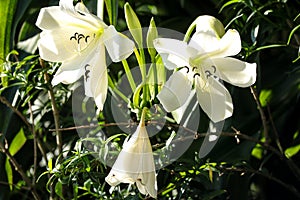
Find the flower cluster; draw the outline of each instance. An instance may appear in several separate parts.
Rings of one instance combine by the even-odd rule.
[[[112,61],[117,62],[127,58],[133,52],[134,46],[134,42],[117,32],[114,26],[108,26],[100,19],[89,12],[82,2],[80,2],[73,6],[73,0],[61,0],[59,6],[54,6],[41,9],[36,24],[42,31],[38,45],[40,55],[42,59],[54,62],[61,62],[62,64],[52,80],[53,86],[59,83],[72,84],[84,75],[85,94],[90,97],[93,97],[98,108],[102,111],[106,97],[108,85],[107,69],[106,64],[105,47]]]
[[[213,122],[219,122],[233,115],[233,106],[231,97],[228,91],[220,81],[220,79],[237,86],[242,87],[247,87],[253,84],[256,80],[256,63],[251,64],[231,57],[238,54],[241,50],[241,41],[238,31],[230,29],[226,32],[221,22],[212,16],[199,16],[193,23],[196,27],[196,31],[188,42],[165,38],[159,38],[155,40],[154,45],[156,49],[161,56],[165,65],[169,69],[179,69],[169,78],[164,87],[158,95],[158,98],[166,110],[170,112],[182,107],[192,93],[191,92],[193,84],[196,91],[198,102],[203,110]]]
[[[171,112],[184,107],[190,96],[196,94],[200,105],[203,110],[213,122],[219,122],[231,116],[233,112],[233,106],[231,96],[220,80],[223,80],[236,86],[247,87],[253,84],[256,79],[256,64],[247,63],[231,57],[237,55],[241,49],[241,41],[238,31],[230,29],[226,32],[221,22],[212,16],[200,16],[192,24],[184,41],[166,38],[158,38],[153,41],[154,47],[161,57],[166,68],[175,71],[156,96],[167,112]],[[108,84],[108,75],[106,63],[106,50],[113,62],[119,62],[129,57],[135,49],[135,43],[117,31],[113,25],[108,26],[99,18],[89,12],[83,3],[79,2],[74,7],[73,0],[61,0],[60,5],[44,8],[40,12],[36,24],[42,31],[38,45],[41,58],[53,62],[62,62],[52,81],[53,86],[59,83],[71,84],[83,77],[86,95],[93,98],[97,107],[102,110],[106,99]],[[126,139],[122,149],[111,171],[105,180],[113,187],[122,182],[131,184],[135,183],[141,193],[156,198],[157,192],[155,168],[151,144],[147,132],[145,124],[145,109],[141,108],[142,114],[138,128],[132,136]],[[196,28],[195,33],[190,37],[192,28]]]

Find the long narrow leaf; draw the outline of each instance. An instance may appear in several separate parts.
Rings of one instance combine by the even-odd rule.
[[[16,136],[14,138],[11,143],[9,147],[9,151],[12,156],[14,156],[23,146],[27,140],[27,139],[24,133],[23,129],[20,129],[20,130]]]
[[[118,11],[118,0],[105,0],[105,3],[109,19],[110,24],[115,26],[117,25]]]

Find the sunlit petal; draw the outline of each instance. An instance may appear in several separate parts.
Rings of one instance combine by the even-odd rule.
[[[196,86],[198,102],[203,110],[213,122],[218,122],[224,120],[229,117],[232,116],[233,110],[233,106],[231,97],[227,89],[217,80],[211,77],[208,80],[208,82],[205,82],[202,78],[198,77],[196,79]]]
[[[92,30],[96,31],[100,27],[106,27],[106,26],[101,20],[90,14],[86,16],[80,14],[74,11],[72,12],[64,12],[61,8],[60,6],[51,6],[53,7],[49,7],[43,8],[41,9],[36,22],[36,26],[43,30],[54,30],[62,28],[62,29],[67,28],[73,27],[74,28],[81,28],[85,27]]]
[[[39,53],[41,57],[45,60],[55,62],[59,62],[70,59],[73,57],[75,57],[78,52],[78,48],[80,48],[79,44],[76,43],[78,42],[71,41],[70,38],[77,31],[73,30],[61,30],[57,31],[52,31],[42,32],[40,35],[40,39],[38,43]]]
[[[94,98],[95,102],[97,106],[100,110],[103,110],[103,106],[105,102],[107,94],[108,84],[107,70],[105,58],[105,50],[103,46],[99,46],[97,53],[89,59],[88,59],[84,62],[86,63],[84,68],[85,70],[84,74],[85,92],[86,95]]]
[[[186,111],[186,110],[191,102],[191,101],[195,95],[195,90],[192,90],[185,103],[180,107],[173,111],[172,110],[172,115],[177,123],[179,124],[181,121]],[[185,118],[184,120],[186,120]]]
[[[215,52],[213,52],[210,56],[210,58],[216,58],[216,57],[220,58],[224,57],[237,55],[241,50],[241,41],[239,33],[236,30],[230,29],[225,34],[219,41],[218,47],[219,49]]]
[[[43,8],[41,9],[36,22],[36,26],[37,26],[43,30],[52,30],[57,28],[61,26],[62,24],[60,23],[64,23],[64,20],[57,20],[64,17],[66,17],[66,16],[61,10],[59,6],[53,6],[51,7]]]
[[[213,35],[210,33],[198,32],[200,33],[195,33],[191,38],[190,43],[189,41],[189,46],[193,47],[193,48],[197,49],[197,54],[200,55],[204,53],[206,53],[218,50],[219,43],[219,39],[214,35]]]
[[[171,75],[171,76],[165,84],[160,92],[157,96],[161,103],[167,112],[170,112],[175,110],[183,105],[187,100],[190,95],[192,84],[190,80],[188,78],[186,73],[181,71],[185,70],[181,70],[177,72]]]
[[[78,24],[79,22],[83,25],[86,26],[90,26],[90,28],[102,26],[102,27],[106,27],[105,23],[97,17],[89,12],[88,10],[82,2],[78,2],[74,7],[72,0],[60,0],[60,7],[62,11],[63,12],[67,14],[71,17],[72,17],[74,21],[73,24],[74,25]],[[65,21],[68,22],[69,27],[71,25],[72,27],[72,21],[71,23],[67,20]]]
[[[155,39],[153,42],[155,48],[159,54],[168,54],[168,61],[173,63],[180,67],[183,66],[189,66],[189,58],[195,55],[196,55],[196,50],[188,46],[189,45],[185,42],[174,39],[164,38],[158,38],[160,39]]]
[[[247,87],[255,83],[256,79],[256,64],[254,63],[249,63],[241,61],[237,59],[231,58],[227,57],[229,58],[216,58],[212,60],[215,65],[219,71],[219,74],[220,78],[227,82],[240,87]]]
[[[145,122],[140,122],[140,124],[135,132],[131,137],[126,139],[123,145],[123,148],[113,166],[109,174],[105,179],[111,186],[115,186],[122,182],[125,183],[136,183],[138,188],[140,192],[146,195],[148,194],[155,199],[157,195],[157,190],[155,170],[154,161],[151,144],[149,139],[145,125],[141,124]]]
[[[102,37],[104,37],[102,39],[109,54],[113,62],[118,62],[127,58],[127,57],[133,53],[134,45],[133,41],[132,41],[120,33],[118,33],[114,27],[115,26],[109,26],[104,32]]]
[[[172,70],[178,67],[177,63],[171,60],[169,60],[169,54],[167,53],[160,53],[160,55],[162,59],[164,65],[167,69]]]
[[[66,70],[58,69],[58,70],[54,76],[51,83],[52,83],[53,87],[54,86],[60,83],[69,84],[73,83],[79,79],[82,75],[83,73],[83,69],[81,68],[78,69],[74,70]]]
[[[193,23],[197,24],[196,25],[196,33],[201,32],[207,33],[215,36],[216,37],[220,38],[225,34],[225,30],[223,25],[219,20],[212,16],[206,15],[201,15],[203,16],[199,16]]]

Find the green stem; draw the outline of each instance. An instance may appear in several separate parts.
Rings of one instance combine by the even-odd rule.
[[[141,66],[142,64],[141,56],[140,55],[139,51],[135,48],[134,47],[134,52],[137,59],[138,65]]]
[[[184,40],[182,41],[187,42],[189,40],[190,36],[191,35],[193,31],[196,26],[196,23],[193,22],[189,27],[184,37]]]
[[[122,60],[122,62],[125,72],[131,88],[133,92],[136,90],[136,85],[131,72],[128,64],[127,60]]]
[[[59,117],[59,112],[55,98],[55,97],[54,93],[53,88],[50,82],[50,78],[47,72],[45,70],[44,74],[45,80],[48,85],[48,92],[50,99],[52,107],[53,115],[55,126],[56,129],[58,130],[60,126]],[[63,153],[62,152],[62,148],[63,144],[62,139],[62,135],[60,131],[56,131],[56,138],[57,146],[59,154]],[[40,65],[45,69],[46,66],[44,60],[43,61],[40,57]]]
[[[158,79],[157,75],[158,77],[156,65],[155,59],[155,58],[151,60],[153,61],[151,61],[153,65],[154,82],[154,96],[155,98],[158,93]]]
[[[147,107],[143,107],[141,116],[140,121],[140,125],[141,127],[145,126],[145,123],[146,113],[148,109]]]
[[[142,79],[144,85],[143,86],[143,102],[144,102],[142,106],[145,106],[146,104],[150,99],[148,93],[149,95],[149,88],[147,84],[147,79],[146,64],[144,50],[145,49],[141,48],[139,49],[141,58],[141,64],[143,64],[139,67],[141,67]]]
[[[142,106],[145,106],[147,101],[149,100],[148,89],[148,87],[146,83],[147,79],[146,65],[145,62],[145,56],[143,48],[140,48],[139,51],[136,49],[134,49],[134,52],[136,57],[141,71],[142,79],[143,89],[143,93],[142,102],[143,102]]]

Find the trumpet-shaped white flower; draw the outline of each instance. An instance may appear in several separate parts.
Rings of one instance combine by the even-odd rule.
[[[233,106],[231,97],[229,92],[220,81],[220,79],[239,87],[247,87],[253,84],[256,80],[256,64],[244,62],[230,57],[238,54],[241,49],[241,41],[239,33],[235,30],[231,29],[226,32],[221,22],[215,18],[210,16],[200,16],[193,22],[196,26],[196,30],[188,43],[186,42],[173,39],[163,38],[155,39],[154,46],[162,58],[165,65],[168,69],[178,69],[168,80],[157,97],[168,112],[174,111],[184,105],[191,93],[191,89],[194,87],[196,91],[198,101],[203,110],[213,122],[218,122],[231,116],[233,112]]]
[[[67,84],[75,82],[82,76],[84,76],[85,92],[87,96],[93,97],[98,108],[102,110],[106,97],[108,84],[107,69],[106,64],[105,47],[113,62],[118,62],[128,57],[133,51],[134,43],[123,35],[117,32],[113,26],[108,26],[99,18],[89,12],[83,3],[77,3],[75,7],[73,5],[73,0],[60,0],[60,5],[41,9],[36,24],[42,31],[38,45],[40,55],[42,59],[54,62],[62,62],[62,64],[56,73],[51,84],[55,85],[61,82]]]
[[[114,187],[121,183],[127,183],[132,184],[136,183],[139,190],[142,194],[149,195],[155,199],[157,195],[157,183],[156,178],[154,161],[151,144],[148,136],[143,117],[142,117],[141,121],[134,134],[128,140],[128,138],[124,141],[123,148],[116,160],[109,174],[105,179],[107,183]]]

